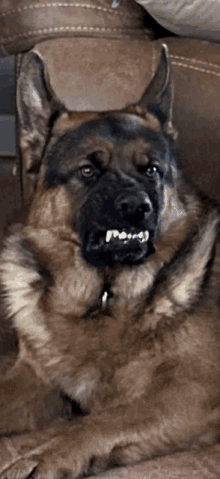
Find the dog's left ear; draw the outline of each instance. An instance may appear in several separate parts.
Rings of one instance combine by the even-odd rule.
[[[42,156],[50,133],[50,130],[54,120],[65,108],[56,96],[51,87],[44,62],[40,55],[34,51],[29,51],[23,58],[18,76],[17,85],[17,98],[18,126],[19,130],[18,135],[19,144],[22,158],[22,168],[25,176],[29,177],[33,185],[37,179],[41,163]]]
[[[147,112],[152,112],[159,119],[164,131],[165,132],[175,139],[177,134],[172,124],[173,91],[173,87],[171,77],[171,73],[168,48],[166,44],[163,44],[162,46],[159,63],[157,69],[153,78],[150,84],[146,90],[137,104],[137,106]]]

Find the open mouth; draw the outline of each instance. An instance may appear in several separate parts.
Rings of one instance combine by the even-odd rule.
[[[131,240],[136,240],[140,243],[143,243],[148,241],[149,237],[149,231],[147,230],[132,234],[131,232],[127,232],[123,230],[120,233],[117,229],[107,230],[105,237],[105,242],[108,243],[119,243],[128,244],[126,243],[133,241]]]
[[[111,267],[117,264],[140,264],[144,262],[145,258],[155,251],[151,237],[153,236],[149,230],[139,230],[133,227],[129,228],[119,228],[119,230],[115,228],[102,231],[89,231],[87,238],[85,237],[83,250],[85,258],[88,262],[96,266],[109,266]]]
[[[100,249],[104,251],[123,250],[130,248],[132,249],[141,248],[146,248],[150,235],[150,232],[147,230],[136,231],[134,228],[130,229],[121,228],[120,230],[116,229],[109,229],[106,231],[93,232],[89,232],[86,243],[86,250],[90,252],[90,249],[96,250]]]

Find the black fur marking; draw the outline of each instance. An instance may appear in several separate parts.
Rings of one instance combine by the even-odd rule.
[[[79,229],[81,233],[84,256],[88,262],[100,267],[107,265],[112,266],[119,263],[124,264],[139,264],[145,261],[146,257],[154,251],[153,243],[157,232],[157,226],[158,214],[162,204],[162,185],[157,186],[155,181],[151,182],[138,176],[129,175],[124,172],[114,172],[108,171],[97,183],[91,190],[83,206],[79,220]],[[126,244],[120,242],[114,243],[106,243],[105,239],[107,231],[114,229],[129,232],[136,235],[142,231],[149,231],[150,237],[147,242],[141,243],[134,239]],[[148,211],[143,207],[150,202],[151,206]],[[123,205],[124,198],[126,209]]]

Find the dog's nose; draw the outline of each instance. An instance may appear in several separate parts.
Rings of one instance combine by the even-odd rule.
[[[119,195],[119,196],[116,201],[116,207],[117,209],[121,214],[124,218],[132,216],[137,215],[139,220],[142,219],[146,218],[151,213],[152,209],[152,204],[149,198],[146,194],[137,194],[131,193],[133,194],[125,194]]]

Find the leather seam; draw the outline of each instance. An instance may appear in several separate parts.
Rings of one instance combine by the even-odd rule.
[[[172,64],[175,65],[182,66],[191,69],[196,70],[194,71],[199,71],[203,73],[211,74],[216,76],[220,76],[220,72],[218,73],[212,70],[205,69],[197,67],[193,65],[190,65],[186,63],[172,61]]]
[[[134,33],[137,35],[146,35],[150,31],[146,29],[141,29],[137,27],[130,28],[128,27],[121,28],[113,27],[115,28],[107,27],[93,27],[79,26],[75,27],[71,26],[66,27],[54,27],[35,30],[26,33],[14,35],[15,36],[7,37],[1,44],[5,45],[19,38],[25,38],[33,36],[40,34],[45,34],[59,32],[66,32],[70,31],[79,32],[96,32],[103,33],[101,32],[112,33],[119,33],[124,34],[129,33]]]
[[[9,15],[14,15],[14,14],[28,10],[38,9],[39,10],[45,8],[61,8],[59,7],[66,8],[71,7],[78,8],[82,8],[94,10],[103,12],[113,14],[117,16],[125,16],[131,18],[135,17],[139,18],[140,17],[136,14],[129,14],[125,12],[121,12],[117,10],[99,6],[97,6],[89,4],[71,3],[57,2],[52,2],[43,4],[28,5],[23,7],[19,7],[15,9],[11,9],[4,12],[0,14],[0,18]]]
[[[183,56],[174,55],[170,55],[170,57],[178,60],[189,61],[187,62],[197,63],[199,64],[208,66],[220,69],[220,66],[212,63],[206,62],[192,58],[183,57]]]

